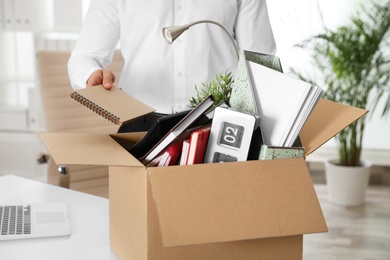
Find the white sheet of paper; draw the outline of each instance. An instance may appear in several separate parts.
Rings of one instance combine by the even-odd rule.
[[[292,146],[310,113],[314,107],[323,92],[321,89],[306,82],[292,77],[259,64],[248,61],[248,67],[251,74],[252,82],[261,118],[261,126],[263,134],[264,143],[271,146],[283,146],[287,147]]]

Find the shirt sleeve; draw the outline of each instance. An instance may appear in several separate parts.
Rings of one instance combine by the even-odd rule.
[[[235,27],[235,37],[240,48],[251,51],[274,55],[276,52],[276,45],[269,17],[266,0],[239,0],[238,12]]]
[[[68,64],[68,73],[72,87],[75,89],[85,88],[88,79],[92,72],[104,68],[110,64],[112,59],[115,48],[119,40],[120,30],[118,7],[117,0],[94,0],[90,2],[89,9],[83,22],[83,26],[78,40],[75,47],[72,52]]]

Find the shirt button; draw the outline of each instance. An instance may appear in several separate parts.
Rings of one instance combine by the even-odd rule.
[[[185,104],[176,104],[174,107],[174,112],[180,112],[185,110],[186,106]]]

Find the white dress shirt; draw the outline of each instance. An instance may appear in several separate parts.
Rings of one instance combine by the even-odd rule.
[[[125,63],[118,85],[128,93],[155,108],[158,113],[170,113],[185,110],[190,98],[196,95],[195,85],[201,88],[203,83],[207,83],[214,79],[216,74],[232,71],[234,73],[237,63],[234,47],[223,30],[214,24],[200,24],[192,27],[182,35],[171,45],[165,42],[162,33],[162,27],[187,24],[195,21],[207,19],[216,21],[224,25],[236,40],[240,49],[271,54],[276,53],[276,47],[268,15],[266,0],[92,0],[84,22],[80,37],[68,63],[69,76],[74,89],[85,88],[87,79],[93,71],[106,67],[111,61],[113,52],[119,41],[121,50]]]

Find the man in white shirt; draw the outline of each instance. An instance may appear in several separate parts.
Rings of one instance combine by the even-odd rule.
[[[240,49],[270,54],[276,53],[276,47],[268,15],[266,0],[91,0],[89,9],[85,18],[81,34],[68,63],[69,75],[73,88],[78,89],[101,84],[110,89],[115,79],[113,73],[104,69],[111,61],[114,50],[119,42],[125,65],[118,85],[128,93],[155,108],[157,112],[168,114],[188,109],[188,102],[196,93],[194,86],[214,80],[216,73],[235,71],[237,64],[237,60],[233,46],[222,29],[212,24],[200,24],[193,27],[179,38],[172,45],[166,43],[162,34],[162,27],[187,24],[195,21],[207,19],[216,21],[225,26],[235,39]]]

